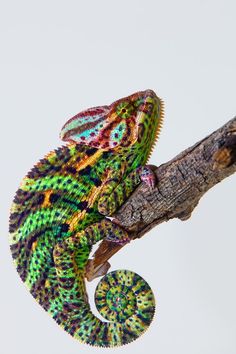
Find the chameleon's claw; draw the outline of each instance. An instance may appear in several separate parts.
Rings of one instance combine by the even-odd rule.
[[[140,167],[140,177],[141,181],[145,183],[150,189],[154,189],[156,185],[157,181],[157,180],[156,176],[154,172],[151,168],[151,167],[147,165],[147,166]]]
[[[122,227],[122,226],[119,220],[115,217],[106,216],[106,218],[110,220],[112,223],[117,225],[121,227]]]

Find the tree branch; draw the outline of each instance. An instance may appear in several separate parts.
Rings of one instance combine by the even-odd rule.
[[[136,190],[117,212],[113,215],[114,221],[130,232],[130,239],[139,238],[155,226],[163,222],[174,218],[178,218],[184,220],[188,219],[203,195],[212,187],[236,171],[236,117],[214,132],[191,147],[185,150],[170,161],[156,168],[157,184],[155,190],[150,190],[144,183],[140,184]],[[109,258],[121,248],[121,246],[115,246],[107,241],[102,241],[88,267],[87,278],[90,280],[104,272],[97,271],[104,266]]]

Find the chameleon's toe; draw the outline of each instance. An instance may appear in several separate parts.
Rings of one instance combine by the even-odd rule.
[[[117,244],[121,246],[122,246],[130,242],[130,237],[129,239],[128,233],[119,226],[115,224],[113,224],[113,226],[112,230],[106,230],[108,231],[107,233],[106,240]]]
[[[101,198],[98,202],[98,209],[99,213],[103,215],[108,216],[114,213],[116,209],[115,203],[113,199],[103,198]]]
[[[151,168],[152,167],[146,166],[142,166],[144,167],[140,167],[140,177],[141,181],[145,183],[150,189],[154,189],[156,185],[157,181],[157,179],[155,173]]]

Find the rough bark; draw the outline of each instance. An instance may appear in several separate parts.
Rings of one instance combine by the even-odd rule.
[[[236,171],[236,116],[223,126],[191,147],[185,150],[170,161],[161,165],[155,169],[157,180],[157,184],[154,190],[150,190],[143,182],[139,186],[113,217],[117,223],[130,232],[130,239],[141,238],[145,233],[157,225],[173,218],[178,218],[182,220],[188,219],[201,198],[209,189]],[[88,280],[91,280],[97,276],[103,274],[103,268],[106,272],[108,268],[107,260],[122,247],[112,244],[111,242],[103,241],[94,255],[94,258],[89,262],[87,276]]]

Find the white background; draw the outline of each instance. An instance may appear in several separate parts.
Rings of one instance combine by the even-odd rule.
[[[204,0],[200,1],[175,0],[156,1],[152,0],[46,1],[0,1],[0,17],[1,39],[0,69],[1,169],[1,220],[0,269],[1,275],[0,308],[0,352],[6,354],[49,354],[102,353],[106,350],[86,346],[74,340],[65,332],[44,312],[27,291],[13,267],[8,244],[8,220],[10,204],[21,179],[38,159],[61,143],[58,136],[61,127],[68,118],[85,108],[98,105],[109,104],[114,100],[140,90],[151,88],[165,101],[166,118],[160,139],[149,163],[159,165],[221,126],[235,115],[236,49],[235,1]],[[149,330],[137,341],[127,346],[109,350],[108,352],[178,354],[236,354],[235,215],[235,176],[231,176],[205,194],[189,221],[173,220],[154,229],[142,239],[132,243],[112,259],[112,270],[124,268],[136,271],[148,281],[156,296],[158,305],[157,314]],[[89,286],[90,297],[96,283]]]

